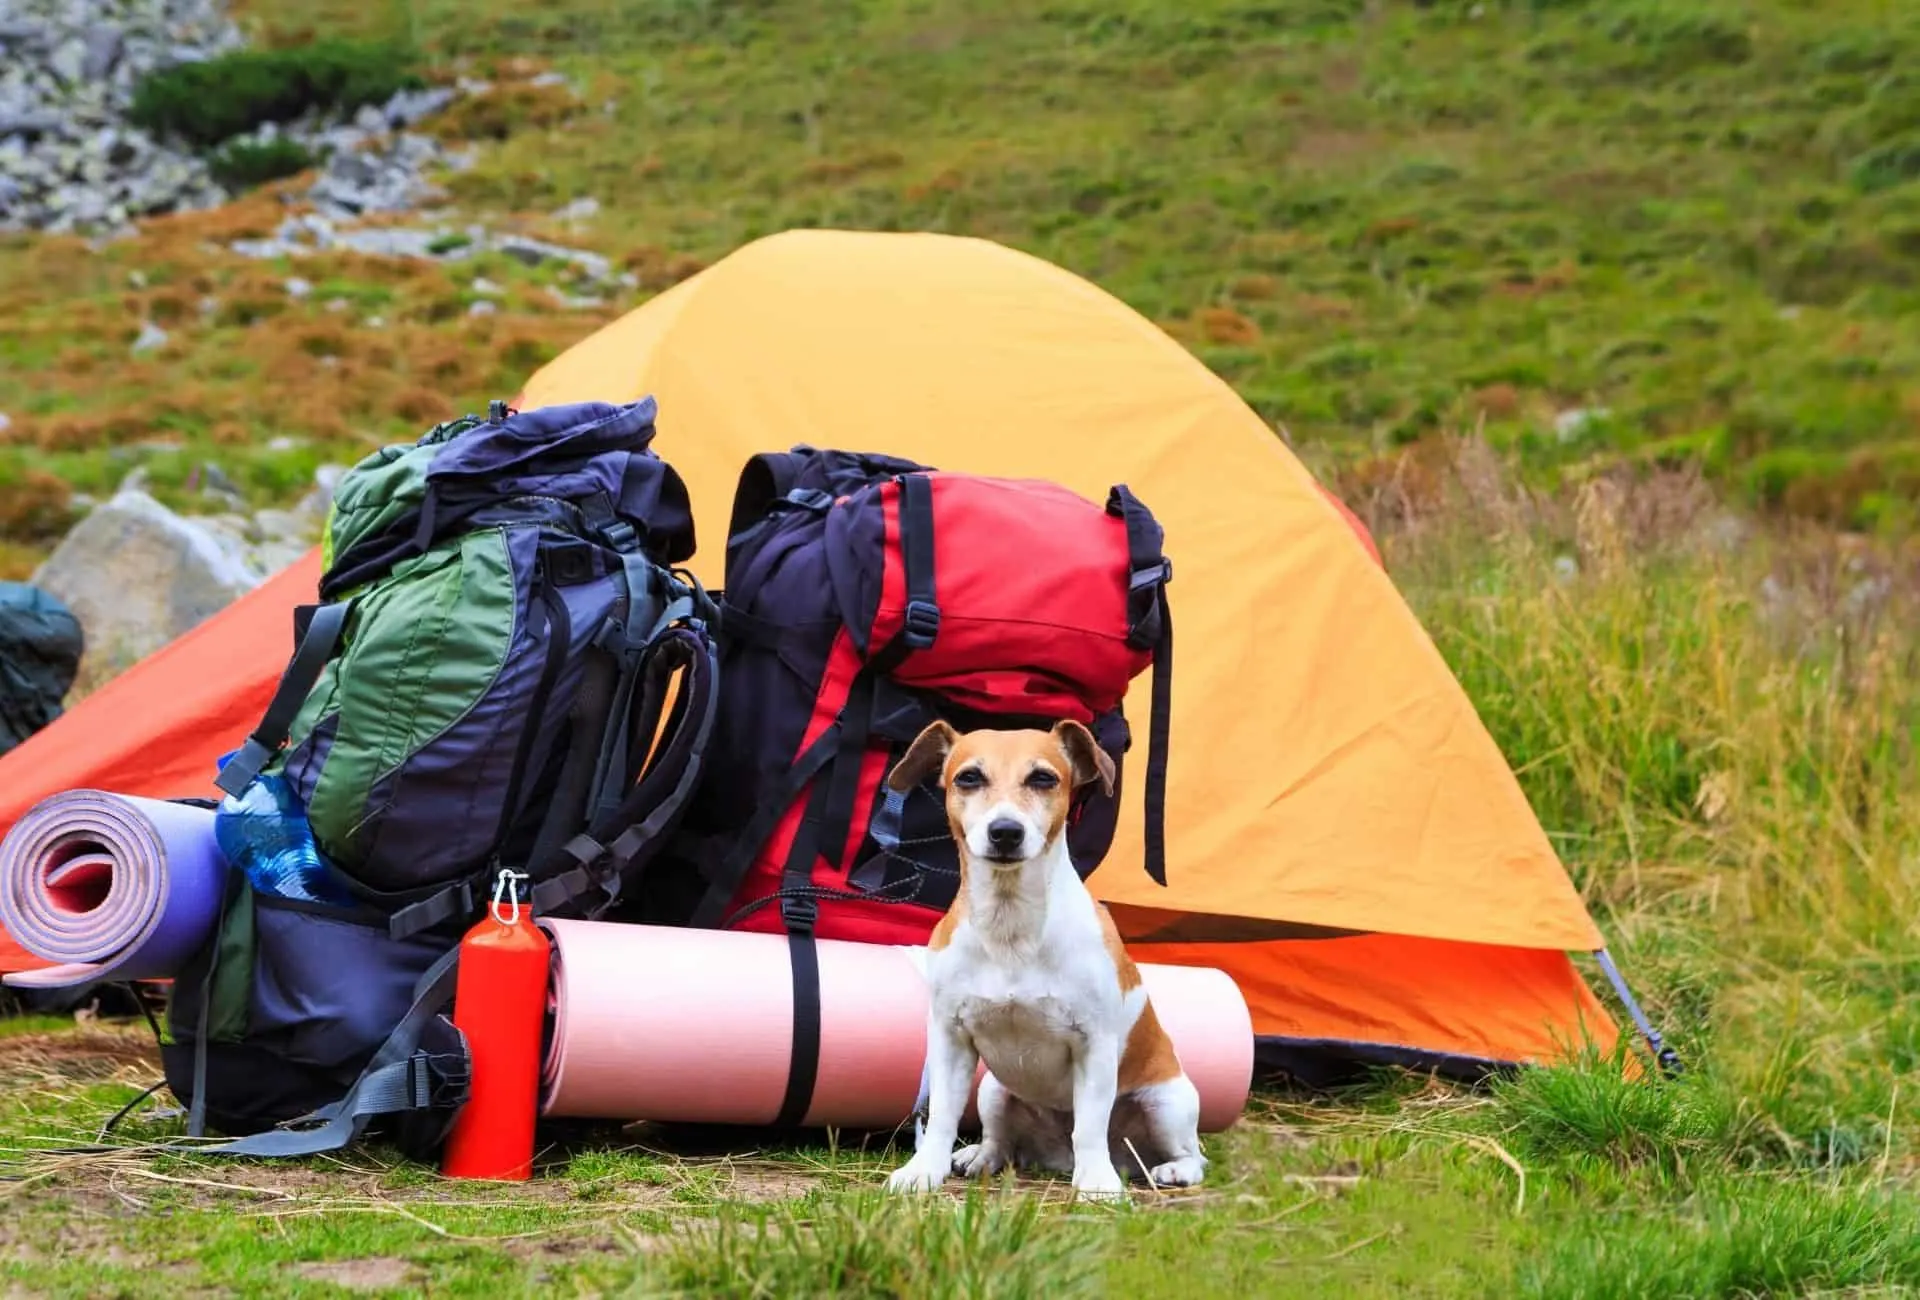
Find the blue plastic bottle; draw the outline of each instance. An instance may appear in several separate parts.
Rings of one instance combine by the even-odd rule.
[[[276,774],[262,774],[237,795],[222,799],[215,818],[215,835],[219,847],[231,865],[245,873],[255,892],[295,900],[350,907],[357,901],[333,876],[321,856],[301,804],[283,778]]]

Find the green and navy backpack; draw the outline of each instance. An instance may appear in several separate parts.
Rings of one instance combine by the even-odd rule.
[[[650,449],[657,406],[651,398],[630,404],[578,403],[513,413],[502,403],[371,455],[342,477],[327,524],[318,604],[296,611],[296,652],[258,729],[221,767],[217,834],[237,869],[217,935],[176,983],[164,1056],[169,1087],[190,1107],[190,1129],[255,1135],[214,1150],[287,1156],[344,1145],[381,1115],[426,1121],[421,1147],[434,1146],[464,1094],[464,1046],[446,1016],[458,939],[482,911],[501,871],[524,873],[536,915],[597,917],[635,888],[698,780],[714,718],[714,604],[680,565],[695,551],[691,506],[681,477]],[[259,1131],[305,1117],[318,1127]]]

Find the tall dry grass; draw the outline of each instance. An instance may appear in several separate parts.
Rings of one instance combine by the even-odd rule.
[[[1653,469],[1594,478],[1551,494],[1518,487],[1483,443],[1458,438],[1346,490],[1378,533],[1391,570],[1498,740],[1640,995],[1713,1091],[1725,1156],[1827,1165],[1910,1154],[1920,1067],[1920,548],[1756,522],[1730,514],[1695,474]]]

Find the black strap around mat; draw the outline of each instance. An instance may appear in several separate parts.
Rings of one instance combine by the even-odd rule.
[[[799,1125],[811,1108],[818,1071],[822,1012],[817,944],[811,933],[790,933],[788,937],[793,986],[793,1035],[787,1087],[780,1110],[774,1120],[775,1127],[791,1127]]]

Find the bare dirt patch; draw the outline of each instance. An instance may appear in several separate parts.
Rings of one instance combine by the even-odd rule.
[[[419,1276],[413,1265],[406,1260],[392,1257],[371,1257],[359,1259],[305,1263],[295,1266],[294,1271],[306,1279],[354,1289],[383,1289],[417,1284]]]
[[[92,1077],[131,1066],[143,1067],[156,1073],[160,1067],[159,1050],[145,1025],[129,1025],[0,1037],[0,1076],[66,1074],[77,1078]]]

